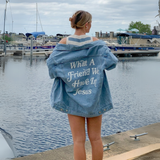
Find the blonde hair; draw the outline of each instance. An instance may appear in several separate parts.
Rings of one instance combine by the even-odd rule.
[[[92,20],[92,15],[88,12],[81,10],[77,11],[73,14],[73,16],[69,18],[69,21],[71,21],[71,27],[75,29],[83,28],[87,22],[91,22]]]

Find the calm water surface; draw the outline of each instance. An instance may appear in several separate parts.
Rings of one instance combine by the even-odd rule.
[[[32,66],[30,63],[30,59],[26,57],[0,57],[0,127],[11,133],[14,138],[13,142],[19,156],[23,156],[61,147],[69,145],[73,143],[68,121],[67,119],[67,115],[54,110],[50,106],[50,92],[53,81],[49,77],[45,59],[38,57],[33,58]],[[107,72],[114,105],[114,109],[108,112],[103,115],[102,132],[102,136],[114,134],[118,131],[125,131],[140,127],[154,123],[160,122],[160,56],[156,57],[151,57],[120,59],[116,69]]]

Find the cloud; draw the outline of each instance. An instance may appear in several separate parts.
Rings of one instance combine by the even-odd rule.
[[[87,0],[89,1],[83,0],[67,0],[69,1],[63,0],[38,0],[38,9],[40,17],[40,21],[38,18],[38,31],[42,31],[41,25],[42,23],[43,30],[49,35],[55,35],[58,33],[64,33],[73,34],[74,30],[70,26],[69,18],[75,11],[80,10],[87,10],[92,14],[93,18],[92,22],[91,35],[95,35],[95,31],[102,31],[104,32],[115,31],[119,28],[127,29],[131,21],[141,21],[142,23],[149,24],[153,27],[156,23],[156,19],[155,17],[158,13],[158,0],[140,0],[142,1],[136,0]],[[7,13],[6,28],[9,32],[13,30],[13,31],[17,33],[21,32],[24,33],[28,32],[32,32],[36,30],[36,0],[23,0],[23,2],[20,0],[10,0],[10,3],[7,4]],[[3,30],[4,15],[5,1],[0,0],[0,30]]]

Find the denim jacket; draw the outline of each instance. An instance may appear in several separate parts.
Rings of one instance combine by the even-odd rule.
[[[53,51],[53,52],[47,60],[48,70],[49,68],[49,74],[51,78],[55,78],[51,92],[51,106],[56,109],[62,112],[74,115],[85,117],[96,117],[113,108],[111,95],[110,92],[106,74],[105,70],[109,70],[114,69],[118,61],[117,58],[113,55],[108,47],[107,47],[105,42],[99,40],[80,46],[60,44],[57,44]]]

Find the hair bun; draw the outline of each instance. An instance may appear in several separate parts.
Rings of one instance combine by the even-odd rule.
[[[77,11],[69,18],[69,20],[71,23],[71,27],[75,29],[83,28],[88,21],[89,23],[92,19],[92,16],[89,12],[81,10]]]

